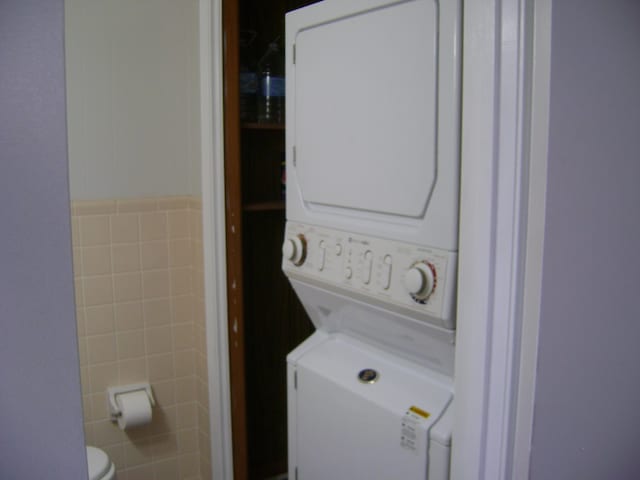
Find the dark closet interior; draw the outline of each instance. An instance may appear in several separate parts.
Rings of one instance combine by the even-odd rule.
[[[228,309],[234,472],[235,480],[261,480],[285,473],[287,469],[286,367],[286,354],[313,332],[313,327],[304,310],[281,271],[281,248],[284,230],[286,185],[284,174],[285,146],[285,126],[283,122],[258,120],[256,97],[247,92],[247,79],[260,81],[259,63],[271,44],[276,44],[284,65],[284,16],[286,12],[316,2],[300,0],[225,0],[223,4],[225,104],[225,173]]]

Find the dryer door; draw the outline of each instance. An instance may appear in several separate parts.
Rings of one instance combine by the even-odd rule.
[[[307,223],[322,223],[334,226],[343,221],[353,230],[361,226],[364,233],[376,233],[367,229],[367,220],[375,220],[378,229],[389,230],[379,222],[401,223],[428,234],[415,236],[428,245],[451,250],[456,250],[458,179],[458,103],[456,43],[458,20],[456,0],[442,3],[433,0],[385,1],[328,1],[288,14],[287,21],[288,62],[287,71],[288,197],[288,219]],[[415,243],[415,238],[404,239]]]

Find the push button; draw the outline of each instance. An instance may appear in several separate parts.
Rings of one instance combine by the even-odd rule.
[[[325,266],[326,250],[326,245],[324,241],[320,241],[319,244],[319,248],[317,254],[317,267],[319,271],[323,270]]]
[[[382,272],[381,279],[382,287],[386,290],[390,288],[391,280],[392,257],[389,255],[384,256],[384,262],[382,266]]]
[[[371,279],[372,266],[373,260],[373,253],[369,250],[364,253],[364,262],[362,274],[363,282],[365,284],[369,284]]]

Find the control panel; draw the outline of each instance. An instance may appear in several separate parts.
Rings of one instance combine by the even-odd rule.
[[[287,275],[321,284],[347,293],[351,292],[360,297],[394,307],[404,313],[450,329],[455,327],[454,313],[456,266],[456,253],[437,249],[351,233],[327,228],[287,222],[283,247],[283,269]]]

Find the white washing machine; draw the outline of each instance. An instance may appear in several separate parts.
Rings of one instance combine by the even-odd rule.
[[[326,0],[286,15],[287,217],[282,267],[318,331],[288,355],[289,476],[300,480],[343,479],[448,479],[454,392],[452,376],[455,353],[455,314],[459,179],[460,41],[461,1],[408,0]]]
[[[290,355],[289,382],[293,384],[289,398],[290,418],[294,418],[290,431],[293,440],[288,453],[296,460],[289,478],[310,479],[434,479],[443,480],[448,478],[451,440],[452,402],[452,392],[448,381],[364,343],[358,341],[347,335],[328,334],[320,330],[303,347]]]

